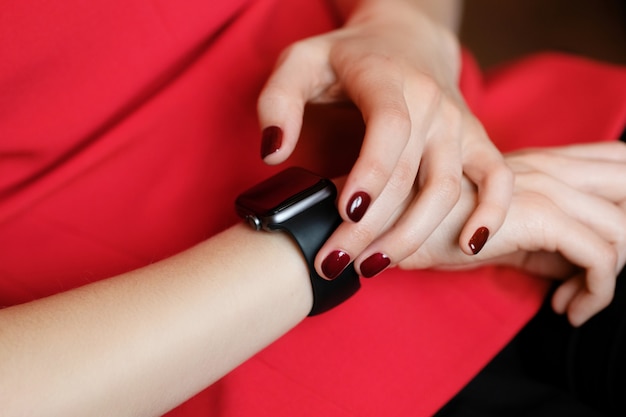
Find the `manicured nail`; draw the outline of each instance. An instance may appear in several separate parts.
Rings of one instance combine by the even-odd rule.
[[[271,126],[264,129],[262,133],[261,150],[261,155],[262,159],[279,150],[282,144],[282,140],[283,134],[282,129],[276,126]]]
[[[357,192],[351,198],[347,205],[346,211],[348,216],[352,221],[357,222],[362,218],[366,211],[371,201],[370,195],[365,192]]]
[[[350,256],[346,253],[342,251],[337,250],[332,252],[326,257],[322,263],[321,267],[322,271],[326,278],[330,280],[335,279],[345,268],[349,264],[350,260]]]
[[[375,253],[363,261],[360,266],[361,275],[366,278],[370,278],[376,275],[384,270],[391,262],[389,258],[385,255],[381,253]]]
[[[479,227],[473,235],[469,242],[469,246],[473,254],[478,254],[483,247],[487,241],[489,236],[489,230],[485,227]]]

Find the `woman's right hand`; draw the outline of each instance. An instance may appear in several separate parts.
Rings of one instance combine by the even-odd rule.
[[[459,42],[453,28],[454,16],[460,13],[460,2],[453,0],[342,0],[339,9],[351,9],[345,24],[338,29],[296,42],[283,52],[259,97],[258,114],[263,133],[262,157],[267,164],[283,163],[292,153],[299,140],[306,103],[354,103],[366,127],[357,155],[338,197],[338,210],[345,221],[325,243],[317,254],[315,266],[320,275],[334,280],[352,260],[360,274],[370,277],[397,263],[415,251],[447,215],[456,203],[463,174],[478,187],[478,202],[459,236],[459,246],[468,255],[479,252],[490,236],[495,235],[506,215],[512,194],[513,176],[480,122],[467,106],[458,86],[462,62]],[[383,235],[379,234],[399,206],[403,208],[396,229]],[[403,205],[408,194],[413,199],[410,206]],[[344,146],[340,138],[335,146]]]
[[[505,155],[507,163],[515,173],[515,189],[510,210],[502,227],[489,246],[475,256],[468,256],[459,249],[456,237],[476,204],[476,189],[469,181],[465,181],[460,202],[437,230],[417,252],[398,265],[405,269],[427,268],[462,269],[487,264],[499,264],[520,268],[528,272],[563,281],[554,294],[551,304],[557,313],[566,313],[572,325],[579,326],[609,304],[613,298],[616,277],[626,262],[626,145],[619,142],[526,150]]]

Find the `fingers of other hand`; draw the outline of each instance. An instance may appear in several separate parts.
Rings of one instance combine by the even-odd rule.
[[[543,151],[567,157],[579,159],[594,159],[600,161],[610,161],[622,163],[626,163],[626,143],[619,141],[607,141],[605,142],[600,142],[577,144],[559,147],[544,148]]]
[[[291,154],[295,147],[300,133],[305,105],[310,100],[323,93],[328,87],[334,83],[334,74],[327,62],[328,47],[325,41],[315,38],[295,43],[285,50],[278,61],[277,65],[260,94],[257,105],[257,110],[262,131],[261,150],[261,156],[267,163],[276,164],[282,162]]]
[[[560,313],[567,312],[570,323],[578,326],[608,305],[613,297],[616,276],[624,264],[626,256],[626,213],[617,206],[601,198],[579,191],[545,175],[534,172],[519,175],[518,186],[546,196],[554,205],[555,209],[548,212],[550,216],[550,222],[543,221],[540,226],[544,229],[544,242],[539,246],[530,245],[524,249],[531,250],[544,250],[558,252],[571,262],[585,270],[584,274],[573,277],[564,282],[555,293],[553,300],[553,308]],[[532,212],[527,210],[525,216]]]
[[[553,304],[556,311],[568,313],[571,322],[576,325],[581,324],[607,304],[613,296],[614,282],[617,274],[626,261],[626,228],[625,211],[626,189],[623,185],[623,180],[626,176],[626,145],[618,142],[606,142],[554,148],[527,150],[512,155],[507,161],[518,172],[535,172],[534,188],[540,183],[545,194],[556,200],[558,205],[570,216],[586,226],[605,243],[603,250],[598,241],[595,245],[590,241],[577,251],[581,253],[586,248],[591,252],[596,253],[596,260],[589,260],[597,265],[604,264],[604,269],[589,263],[584,265],[570,253],[569,260],[586,269],[586,273],[575,277],[562,284],[554,295]],[[565,230],[565,234],[571,241],[568,245],[574,245],[576,240],[571,230]],[[568,247],[564,242],[562,249]],[[615,269],[609,270],[610,265]]]
[[[565,147],[538,149],[523,151],[513,154],[507,160],[516,170],[534,170],[542,172],[556,178],[574,188],[583,190],[614,202],[626,201],[626,189],[622,180],[626,177],[626,144],[622,142],[603,142],[599,143],[577,145],[573,145]]]
[[[475,187],[465,186],[459,202],[437,230],[417,251],[399,265],[404,268],[466,268],[487,263],[495,263],[516,266],[528,272],[565,280],[555,295],[553,304],[556,311],[567,314],[572,324],[579,325],[606,306],[612,299],[617,272],[626,261],[626,213],[625,208],[593,195],[576,190],[540,172],[533,171],[516,175],[516,185],[509,212],[501,229],[481,252],[473,257],[465,254],[451,241],[461,228],[463,221],[476,205],[476,191]],[[585,272],[572,282],[566,278],[581,270]]]

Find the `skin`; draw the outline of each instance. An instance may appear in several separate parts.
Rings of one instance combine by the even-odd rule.
[[[579,326],[608,305],[613,298],[616,276],[626,263],[626,187],[622,184],[626,174],[626,145],[619,142],[520,151],[506,156],[506,161],[515,174],[515,187],[510,211],[500,231],[490,246],[474,257],[468,257],[454,245],[450,239],[440,239],[441,235],[460,228],[459,221],[471,213],[473,203],[463,197],[450,215],[457,221],[444,223],[423,247],[402,262],[399,266],[406,269],[425,268],[465,268],[489,263],[512,266],[526,271],[562,281],[552,299],[553,308],[557,313],[566,314],[572,325]],[[465,181],[464,189],[473,188],[469,181]]]
[[[304,319],[313,304],[306,264],[294,243],[283,234],[254,232],[241,223],[176,256],[138,270],[40,300],[0,310],[0,402],[5,416],[42,415],[159,416],[220,378]],[[492,245],[472,258],[459,249],[455,239],[478,201],[476,189],[469,180],[464,181],[458,205],[419,250],[400,263],[401,268],[424,268],[465,269],[488,263],[515,267],[562,281],[552,301],[556,312],[567,314],[573,325],[579,325],[611,302],[617,272],[626,260],[626,191],[622,185],[626,174],[626,144],[604,144],[522,152],[506,156],[506,160],[517,175],[511,209]]]
[[[479,203],[459,234],[459,246],[466,254],[473,254],[468,242],[480,227],[486,227],[492,237],[504,221],[512,193],[512,174],[480,124],[464,103],[457,85],[460,69],[460,53],[457,35],[461,1],[372,0],[354,1],[337,1],[337,7],[346,18],[345,25],[337,30],[297,42],[283,53],[259,98],[258,110],[261,127],[279,126],[283,134],[280,148],[266,157],[265,162],[275,164],[284,162],[297,146],[306,103],[335,103],[349,101],[358,106],[366,126],[361,149],[338,200],[339,211],[346,222],[331,236],[317,256],[316,269],[324,277],[322,263],[330,254],[339,251],[349,256],[359,270],[362,262],[373,254],[382,253],[388,257],[392,265],[400,262],[420,247],[453,208],[460,195],[462,177],[466,175],[479,189]],[[363,191],[373,200],[359,222],[353,222],[347,212],[352,196]],[[403,226],[381,235],[383,228],[397,208],[403,205],[408,194],[415,197],[398,222]]]
[[[37,301],[0,310],[0,400],[3,416],[152,416],[161,415],[217,380],[305,318],[313,303],[306,264],[295,244],[284,235],[255,232],[241,223],[197,246],[176,256],[148,267]]]

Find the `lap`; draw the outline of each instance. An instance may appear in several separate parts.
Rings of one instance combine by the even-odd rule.
[[[475,416],[550,416],[557,415],[580,416],[609,416],[626,415],[626,359],[622,353],[626,350],[626,269],[619,276],[615,298],[610,306],[578,329],[571,327],[565,317],[554,314],[547,302],[533,319],[465,388],[437,413],[436,417]]]

